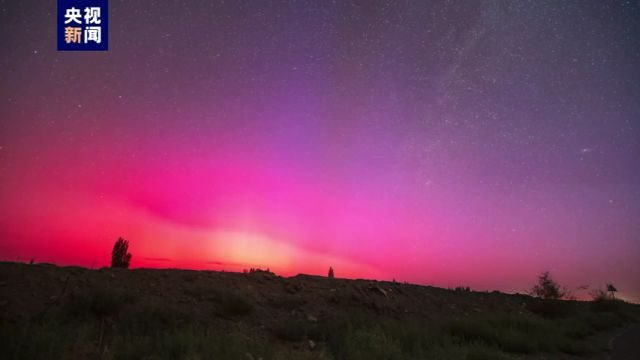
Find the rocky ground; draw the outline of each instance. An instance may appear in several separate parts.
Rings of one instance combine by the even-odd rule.
[[[152,269],[104,269],[96,270],[40,264],[5,263],[0,263],[0,316],[2,337],[0,359],[40,358],[167,359],[371,359],[402,359],[563,358],[608,356],[606,337],[637,320],[638,307],[617,301],[604,304],[562,301],[548,302],[521,295],[446,289],[390,282],[339,279],[302,275],[286,278],[262,271],[247,273]]]

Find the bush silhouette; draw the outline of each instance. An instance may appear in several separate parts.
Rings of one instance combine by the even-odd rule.
[[[253,311],[254,307],[252,303],[246,298],[240,294],[234,293],[221,294],[223,295],[218,299],[219,306],[218,310],[220,315],[233,317],[250,315]]]
[[[556,282],[552,278],[549,272],[545,271],[539,275],[538,280],[538,284],[533,287],[530,292],[531,295],[544,299],[555,300],[561,299],[567,295],[567,290],[562,287]]]
[[[103,319],[116,317],[125,304],[133,301],[132,295],[121,290],[105,287],[90,287],[77,292],[72,293],[68,301],[64,306],[67,314],[71,317],[80,319],[92,316],[99,320]]]
[[[111,266],[115,268],[128,268],[129,266],[132,255],[128,252],[129,242],[121,237],[115,242],[112,252],[112,261]]]

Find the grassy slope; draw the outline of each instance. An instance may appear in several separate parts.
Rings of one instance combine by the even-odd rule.
[[[593,338],[604,332],[635,320],[638,307],[620,302],[591,303],[577,302],[544,302],[527,296],[450,290],[406,284],[360,280],[329,279],[307,276],[284,278],[264,273],[247,274],[201,271],[136,269],[132,270],[113,269],[91,270],[74,267],[0,263],[0,359],[11,359],[217,359],[484,359],[511,358],[543,353],[551,357],[590,356],[601,352]]]

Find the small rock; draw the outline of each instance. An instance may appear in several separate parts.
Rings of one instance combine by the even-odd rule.
[[[316,322],[319,320],[316,317],[310,314],[307,314],[306,316],[308,321],[312,322]]]
[[[387,292],[385,290],[378,286],[373,286],[372,289],[373,290],[384,296],[385,298],[388,297]]]
[[[254,358],[252,354],[250,353],[245,353],[245,358],[248,360],[254,360]]]
[[[315,349],[316,345],[314,341],[310,340],[308,341],[309,347],[312,351],[313,350]]]

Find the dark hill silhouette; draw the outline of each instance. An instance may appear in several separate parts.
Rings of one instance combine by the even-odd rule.
[[[264,270],[243,273],[179,270],[104,268],[99,270],[36,264],[6,263],[0,263],[0,332],[2,336],[0,358],[59,358],[74,353],[89,357],[180,358],[192,353],[220,358],[265,359],[351,359],[384,357],[394,359],[421,358],[439,355],[454,359],[477,353],[489,358],[497,358],[506,353],[545,353],[548,359],[563,353],[578,354],[596,354],[606,346],[608,330],[637,320],[638,307],[615,300],[607,300],[607,306],[595,306],[589,302],[545,300],[526,295],[454,290],[394,282],[345,279],[306,275],[285,278]],[[559,311],[548,312],[549,307]]]

